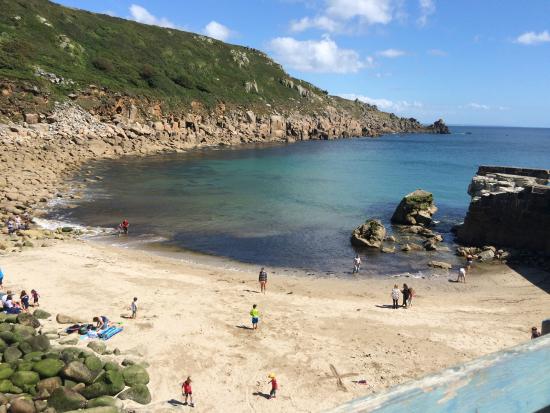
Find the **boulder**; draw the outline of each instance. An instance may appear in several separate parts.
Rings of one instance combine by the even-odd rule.
[[[447,269],[448,270],[452,269],[452,265],[448,263],[439,261],[429,261],[428,264],[428,266],[435,268]]]
[[[101,355],[105,353],[106,351],[106,345],[104,342],[100,341],[93,341],[89,343],[88,343],[87,347],[91,349],[96,353]]]
[[[93,381],[94,376],[88,367],[85,366],[82,362],[78,361],[70,361],[62,370],[62,376],[71,380],[82,383],[89,384]]]
[[[21,341],[25,339],[27,339],[35,335],[35,330],[33,327],[20,324],[15,324],[12,331],[17,338],[17,341]]]
[[[5,362],[10,363],[14,362],[23,356],[23,354],[18,348],[14,347],[10,347],[5,350],[3,358]]]
[[[99,407],[106,406],[116,406],[117,402],[115,398],[110,396],[102,396],[95,398],[88,401],[87,408]]]
[[[112,361],[107,361],[104,366],[104,369],[108,371],[111,370],[119,371],[122,368],[116,362]]]
[[[121,411],[115,406],[99,406],[97,407],[88,408],[83,412],[86,413],[117,413]],[[66,412],[67,413],[82,413],[82,411],[80,410],[75,410]]]
[[[51,359],[44,359],[35,363],[33,367],[33,371],[37,372],[41,378],[50,378],[58,375],[60,371],[64,368],[64,364],[61,360]]]
[[[69,362],[78,360],[81,354],[82,354],[82,350],[80,348],[74,347],[67,347],[69,348],[64,348],[61,353],[60,357],[65,363],[69,363]]]
[[[35,352],[34,351],[29,353],[28,353],[23,356],[23,360],[28,361],[35,362],[39,361],[43,358],[44,354],[44,353],[39,351]]]
[[[61,313],[56,315],[56,321],[60,324],[76,324],[85,322],[81,319],[81,318],[73,316],[66,315]]]
[[[391,219],[392,224],[405,225],[417,225],[425,227],[431,225],[433,214],[438,210],[433,201],[433,194],[423,190],[417,190],[405,196],[397,207]]]
[[[1,332],[0,333],[0,339],[1,339],[6,343],[9,345],[15,343],[16,341],[16,337],[14,333],[10,331],[3,331]]]
[[[38,373],[31,371],[17,371],[11,376],[10,380],[15,386],[19,387],[23,387],[26,385],[36,385],[39,381],[39,377]]]
[[[3,353],[8,346],[6,342],[1,338],[0,339],[0,353]]]
[[[29,343],[33,350],[34,351],[40,351],[44,352],[47,351],[50,347],[50,340],[44,335],[38,335],[30,338],[25,341]]]
[[[151,395],[147,386],[145,385],[139,384],[135,386],[127,389],[120,393],[118,396],[121,400],[131,400],[143,405],[151,403]]]
[[[40,323],[38,319],[29,313],[21,313],[17,315],[17,323],[21,324],[22,325],[29,326],[35,329],[39,327],[40,327]]]
[[[91,356],[86,357],[84,362],[85,366],[89,368],[92,372],[95,371],[101,370],[103,365],[100,359],[93,355],[89,355]]]
[[[0,380],[8,379],[9,378],[13,375],[14,371],[10,364],[5,363],[1,363],[3,364],[0,364]]]
[[[32,371],[33,363],[34,365],[33,361],[20,359],[21,360],[17,360],[17,371]]]
[[[41,392],[46,391],[50,394],[52,394],[55,389],[62,387],[62,382],[60,377],[51,377],[39,381],[36,386],[38,391]]]
[[[386,235],[386,229],[379,220],[369,220],[354,230],[351,236],[351,241],[352,245],[359,247],[380,248],[383,242]]]
[[[37,411],[36,409],[33,401],[28,399],[22,398],[18,398],[16,399],[11,401],[10,409],[10,413],[36,413]]]
[[[32,347],[29,343],[25,342],[21,342],[20,344],[19,342],[18,348],[25,354],[31,353],[33,350],[32,351]]]
[[[0,393],[14,393],[13,390],[14,385],[13,384],[10,380],[6,379],[2,379],[4,380],[0,380]]]
[[[70,389],[63,387],[55,389],[48,400],[48,407],[51,407],[55,409],[57,413],[61,413],[80,409],[85,408],[86,404],[86,400],[83,396],[76,392]]]
[[[51,315],[51,314],[41,309],[37,309],[33,312],[33,316],[38,319],[46,319],[52,316]]]
[[[110,370],[105,373],[104,382],[109,385],[109,395],[114,395],[123,390],[125,386],[125,381],[121,371],[114,370]]]
[[[478,259],[483,262],[492,261],[495,257],[495,251],[491,249],[487,249],[483,251],[478,253],[477,256]]]
[[[99,397],[112,395],[110,386],[104,382],[97,382],[87,386],[79,392],[87,399],[94,399]]]
[[[122,376],[123,374],[125,384],[130,387],[133,387],[138,384],[149,384],[149,376],[146,370],[142,367],[138,365],[133,365],[127,367],[122,370]]]

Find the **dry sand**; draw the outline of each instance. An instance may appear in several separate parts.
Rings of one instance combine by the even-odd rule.
[[[116,321],[123,321],[126,330],[108,342],[109,346],[140,353],[149,362],[153,403],[141,411],[192,410],[187,407],[171,407],[166,401],[180,398],[181,381],[188,375],[192,375],[197,412],[318,412],[341,403],[485,354],[529,340],[531,327],[548,316],[548,283],[542,284],[545,274],[534,271],[521,275],[502,264],[475,269],[465,285],[449,282],[446,277],[429,280],[396,279],[390,278],[350,280],[270,275],[267,295],[259,294],[256,272],[229,271],[206,266],[185,264],[178,260],[81,241],[71,241],[2,258],[0,264],[6,275],[4,284],[13,290],[37,288],[42,296],[42,306],[53,313],[62,312],[90,318],[95,315],[106,315]],[[417,292],[413,308],[395,310],[385,307],[391,303],[390,292],[394,282],[410,282]],[[267,373],[276,373],[280,386],[277,400],[268,400],[257,393],[270,393]],[[259,331],[250,331],[249,312],[253,303],[258,304],[262,316]],[[133,296],[139,297],[140,312],[136,320],[122,319]],[[331,363],[344,377],[343,382],[348,391],[340,390],[330,368]],[[367,380],[368,386],[352,382],[361,379]]]

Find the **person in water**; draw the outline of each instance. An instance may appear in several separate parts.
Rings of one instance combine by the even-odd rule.
[[[129,227],[129,223],[127,219],[124,219],[120,225],[119,226],[120,231],[126,235],[128,234]]]
[[[253,328],[255,331],[258,327],[259,317],[259,311],[256,304],[253,304],[252,311],[251,309],[250,314]]]
[[[267,278],[267,273],[263,267],[262,267],[260,272],[259,275],[259,280],[261,291],[261,292],[265,294],[266,290]]]
[[[353,262],[353,274],[358,273],[360,270],[361,263],[361,259],[359,255],[357,254],[354,259]]]

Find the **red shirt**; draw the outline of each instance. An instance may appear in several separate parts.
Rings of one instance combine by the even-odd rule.
[[[122,223],[122,227],[125,228],[127,228],[129,226],[129,222],[126,220],[125,219]]]
[[[276,380],[274,377],[272,380],[271,378],[272,390],[276,390],[278,389],[278,385]]]
[[[184,393],[188,393],[191,394],[192,392],[191,384],[186,382],[184,382],[183,385],[183,389]]]

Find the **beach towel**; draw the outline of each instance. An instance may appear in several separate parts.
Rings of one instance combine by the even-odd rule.
[[[123,331],[123,328],[121,327],[110,327],[108,330],[101,335],[101,338],[106,341],[113,337],[115,335]]]

